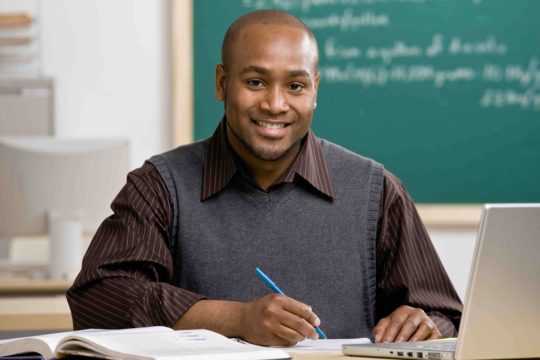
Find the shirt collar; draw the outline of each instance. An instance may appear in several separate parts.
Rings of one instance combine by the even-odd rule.
[[[204,160],[203,187],[201,194],[201,201],[208,199],[222,190],[230,181],[235,174],[239,169],[235,161],[235,156],[226,138],[226,120],[224,117],[209,141]],[[327,166],[323,151],[319,140],[315,136],[310,129],[303,142],[299,153],[295,160],[289,168],[275,183],[293,182],[296,174],[300,176],[321,193],[329,198],[334,199],[335,195],[329,175]]]

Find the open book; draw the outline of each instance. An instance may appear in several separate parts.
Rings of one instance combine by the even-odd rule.
[[[264,347],[238,342],[211,331],[205,330],[185,330],[177,331],[164,327],[148,327],[131,329],[113,330],[87,330],[68,332],[5,340],[0,341],[0,356],[4,356],[27,353],[38,353],[46,359],[60,358],[67,355],[77,355],[114,360],[119,359],[128,359],[143,360],[172,358],[189,360],[210,359],[238,359],[243,360],[290,359],[289,355],[283,350]]]

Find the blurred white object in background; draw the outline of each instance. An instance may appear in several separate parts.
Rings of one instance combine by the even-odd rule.
[[[46,137],[13,137],[0,137],[0,238],[49,234],[50,243],[49,250],[49,276],[54,279],[73,279],[80,269],[82,252],[83,233],[94,233],[99,225],[111,212],[109,205],[124,184],[129,167],[129,146],[127,140],[97,139],[62,139]]]

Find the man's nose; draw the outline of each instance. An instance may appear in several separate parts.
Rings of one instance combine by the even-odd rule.
[[[283,113],[289,110],[289,106],[287,100],[286,94],[282,88],[276,87],[270,87],[266,93],[264,98],[261,103],[261,108],[273,114]]]

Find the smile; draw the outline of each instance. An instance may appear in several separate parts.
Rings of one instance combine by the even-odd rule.
[[[288,124],[278,123],[271,123],[260,121],[256,121],[256,124],[259,126],[270,129],[279,129],[283,128]]]

